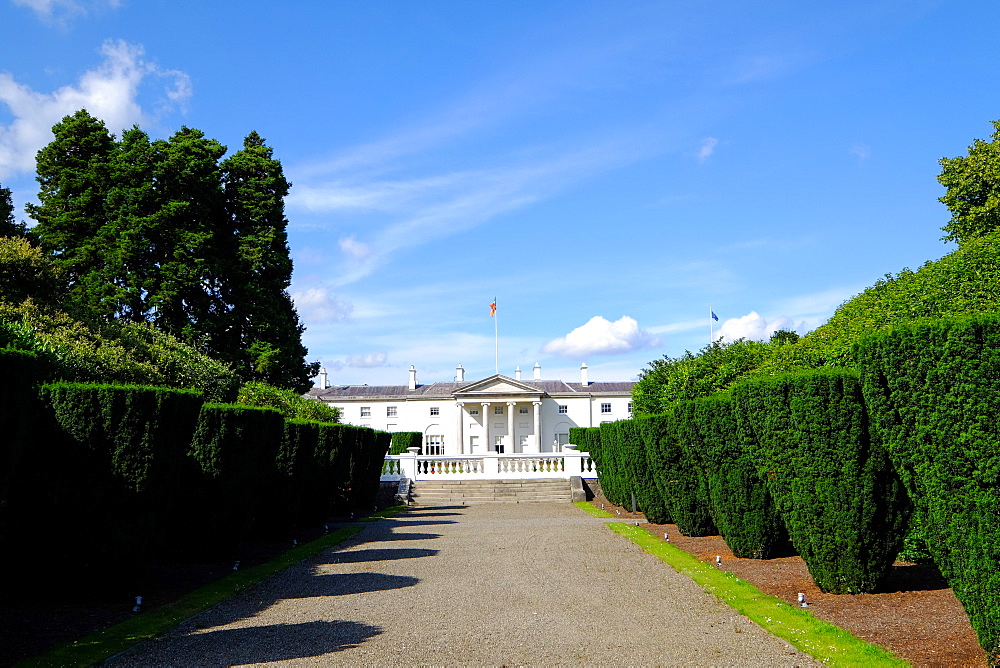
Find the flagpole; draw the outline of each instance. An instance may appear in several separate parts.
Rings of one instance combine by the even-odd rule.
[[[710,342],[709,340],[710,346],[714,341],[714,324],[713,320],[714,310],[710,305],[710,315],[709,319],[710,327]]]
[[[498,329],[497,318],[495,314],[496,296],[493,302],[494,308],[495,339],[495,373],[499,375],[498,358]]]

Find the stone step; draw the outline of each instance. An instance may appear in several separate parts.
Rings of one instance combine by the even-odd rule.
[[[514,480],[439,480],[414,482],[411,497],[418,505],[429,505],[497,503],[567,503],[571,501],[572,495],[569,481],[565,479],[518,479]]]

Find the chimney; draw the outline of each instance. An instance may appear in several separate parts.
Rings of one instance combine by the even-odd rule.
[[[463,365],[459,364],[456,369],[456,382],[460,382],[460,383],[464,382],[464,370]]]
[[[581,385],[585,387],[589,385],[588,374],[588,368],[586,364],[587,363],[583,363],[581,367]]]
[[[408,389],[412,391],[416,389],[416,371],[415,366],[411,365],[409,372],[409,384]]]
[[[320,368],[319,375],[319,388],[324,390],[329,388],[328,379],[328,374],[326,368]]]
[[[521,381],[521,371],[518,365],[515,370],[515,380]]]
[[[541,380],[541,369],[540,365],[537,361],[534,366],[533,373],[533,380]]]

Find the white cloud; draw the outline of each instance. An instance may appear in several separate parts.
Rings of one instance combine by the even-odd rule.
[[[9,73],[0,73],[0,102],[9,108],[14,120],[8,125],[0,125],[0,179],[14,174],[33,170],[36,152],[51,140],[51,127],[65,116],[84,108],[106,123],[110,131],[117,132],[134,124],[145,125],[149,121],[138,100],[142,84],[151,79],[166,79],[168,83],[162,92],[161,108],[180,106],[191,96],[190,81],[186,74],[175,70],[164,70],[144,59],[143,47],[120,41],[106,41],[99,50],[105,60],[96,68],[85,72],[76,84],[64,86],[51,93],[39,93],[16,81]]]
[[[69,19],[89,14],[92,10],[101,10],[107,8],[115,9],[121,6],[121,0],[12,0],[15,5],[26,7],[34,11],[37,17],[46,24],[53,24],[65,26]]]
[[[372,256],[372,250],[367,244],[360,242],[353,236],[341,238],[339,241],[339,245],[342,251],[356,261],[363,261]]]
[[[708,137],[702,140],[697,156],[698,160],[703,163],[706,160],[713,154],[715,149],[718,144],[718,139],[712,137]]]
[[[329,293],[326,289],[315,287],[292,293],[291,295],[301,319],[305,321],[316,323],[333,322],[348,320],[354,308],[350,302]]]
[[[775,331],[782,330],[795,330],[796,326],[791,318],[784,316],[777,317],[769,321],[755,311],[751,311],[749,314],[736,318],[727,319],[715,332],[716,339],[722,337],[727,343],[740,338],[751,340],[768,340]]]
[[[612,323],[601,316],[595,316],[584,325],[575,329],[564,337],[557,338],[544,345],[542,352],[569,357],[577,357],[598,354],[618,354],[631,352],[659,345],[658,338],[639,328],[637,321],[627,315]]]
[[[372,368],[386,366],[387,364],[388,356],[386,352],[378,352],[380,353],[362,354],[353,354],[347,357],[346,362],[347,366],[355,368]]]
[[[850,152],[856,156],[861,160],[866,160],[871,156],[871,151],[869,147],[860,143],[856,143],[852,145]]]

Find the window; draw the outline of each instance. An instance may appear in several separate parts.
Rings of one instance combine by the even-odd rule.
[[[386,411],[387,411],[386,415],[388,416],[386,417],[397,417],[397,407],[395,406],[387,406]]]
[[[522,414],[528,414],[529,411],[527,407],[522,407],[519,407],[519,413]]]
[[[632,414],[633,410],[633,406],[632,402],[628,402],[627,409],[629,414]]]
[[[427,435],[425,438],[425,446],[423,455],[433,455],[438,456],[443,454],[443,435]]]
[[[611,413],[611,404],[609,403],[602,403],[601,406],[601,413],[603,414],[607,414]]]
[[[470,409],[469,412],[470,415],[479,415],[479,409]]]
[[[503,413],[503,405],[499,405],[494,407],[494,413],[498,415],[502,415]]]
[[[479,437],[475,435],[469,436],[470,453],[478,446],[479,442]]]
[[[560,405],[559,404],[558,409],[559,414],[566,414],[568,411],[568,406],[566,405]]]
[[[439,411],[439,407],[430,407],[430,416],[439,416],[440,412]]]
[[[371,409],[372,408],[364,406],[360,407],[360,417],[364,418],[369,417],[371,417]]]

